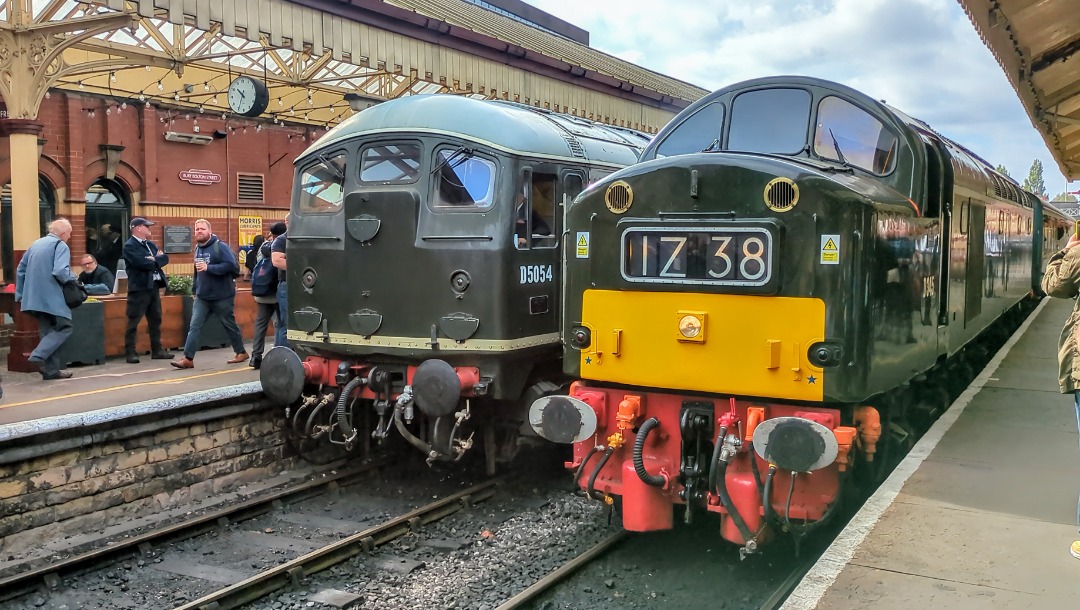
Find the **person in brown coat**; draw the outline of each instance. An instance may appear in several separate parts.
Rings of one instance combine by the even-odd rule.
[[[1042,280],[1042,290],[1051,297],[1073,299],[1074,303],[1073,309],[1062,330],[1059,341],[1058,357],[1059,363],[1059,385],[1061,393],[1073,393],[1076,410],[1078,427],[1080,427],[1080,336],[1080,302],[1077,298],[1080,294],[1080,248],[1074,247],[1080,244],[1080,237],[1074,232],[1065,248],[1051,257]],[[1080,559],[1080,539],[1072,543],[1070,551],[1073,556]],[[1077,522],[1080,528],[1080,501],[1078,499]]]

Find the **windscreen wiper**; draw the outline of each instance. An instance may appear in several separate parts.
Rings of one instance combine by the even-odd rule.
[[[834,134],[832,128],[829,128],[829,133],[836,152],[838,156],[841,163],[845,165],[851,165],[846,159],[842,151],[837,139]]]
[[[343,172],[337,165],[326,158],[324,154],[320,151],[315,153],[317,158],[329,169],[334,172],[336,178],[343,181],[345,177]]]
[[[462,146],[449,155],[441,159],[438,164],[434,167],[430,173],[434,174],[440,170],[445,166],[448,165],[452,168],[465,159],[472,157],[474,153],[473,149]]]

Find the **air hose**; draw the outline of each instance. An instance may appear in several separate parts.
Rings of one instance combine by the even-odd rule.
[[[346,384],[340,394],[335,412],[336,419],[341,430],[346,443],[351,443],[355,438],[357,434],[356,430],[352,428],[346,413],[346,404],[351,393],[358,387],[366,384],[367,379],[362,377],[355,377]]]
[[[721,453],[726,435],[726,427],[722,427],[717,437],[715,444],[709,472],[709,485],[710,490],[716,491],[722,505],[726,510],[746,543],[754,540],[754,536],[731,499],[726,484],[726,471],[728,463],[720,459]]]
[[[573,481],[574,481],[575,490],[578,489],[578,482],[584,472],[586,465],[593,455],[603,450],[603,446],[597,445],[592,447],[588,453],[584,456],[575,473]]]
[[[644,422],[638,430],[632,452],[632,459],[635,470],[641,481],[650,486],[655,487],[662,487],[666,482],[666,478],[661,475],[652,475],[648,473],[643,462],[643,452],[645,443],[649,434],[652,430],[660,425],[659,420],[653,417]]]
[[[587,493],[589,497],[601,501],[605,501],[606,496],[602,494],[598,496],[594,488],[595,482],[600,472],[609,460],[615,449],[614,447],[608,446],[601,459],[591,474],[588,481],[587,488]]]
[[[723,443],[723,440],[726,436],[727,427],[721,427],[717,439],[709,466],[708,490],[712,491],[716,489],[716,465],[719,461]]]

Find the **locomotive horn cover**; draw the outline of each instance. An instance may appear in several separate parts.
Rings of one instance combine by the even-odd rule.
[[[263,390],[267,397],[278,404],[287,405],[291,404],[299,398],[302,392],[305,381],[304,367],[298,355],[289,348],[282,346],[275,346],[264,355],[260,369],[260,379]]]
[[[545,440],[557,443],[575,443],[584,441],[595,433],[597,426],[597,417],[592,408],[585,402],[568,396],[555,395],[542,397],[533,402],[529,411],[529,422],[534,431]]]
[[[422,412],[431,417],[441,417],[451,414],[456,408],[459,402],[462,391],[461,382],[453,367],[445,361],[438,359],[430,359],[420,364],[413,375],[412,384],[413,393],[415,402]]]
[[[816,422],[800,417],[779,417],[766,420],[757,426],[754,432],[754,449],[761,458],[775,465],[781,470],[791,472],[808,472],[822,468],[835,462],[838,452],[838,445],[834,434],[831,430]]]

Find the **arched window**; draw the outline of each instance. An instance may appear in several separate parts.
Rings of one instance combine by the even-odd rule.
[[[130,213],[130,197],[123,185],[116,181],[101,177],[87,189],[85,196],[85,212],[86,252],[94,255],[100,264],[115,274],[118,260],[122,257],[122,246],[128,235],[128,225]]]
[[[2,245],[0,252],[0,261],[3,265],[4,277],[6,282],[15,282],[15,268],[13,252],[12,195],[10,182],[3,185],[0,195],[0,241]],[[55,218],[55,207],[56,195],[55,190],[49,181],[43,176],[39,176],[39,208],[40,228],[38,237],[44,236],[47,232],[47,225]]]

